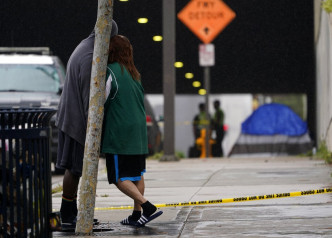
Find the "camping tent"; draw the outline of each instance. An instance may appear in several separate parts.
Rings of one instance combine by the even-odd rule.
[[[312,149],[312,142],[308,133],[307,123],[302,120],[294,111],[287,106],[275,103],[267,104],[261,106],[250,115],[242,124],[242,128],[241,133],[229,154],[230,157],[274,156],[293,155],[305,153]]]

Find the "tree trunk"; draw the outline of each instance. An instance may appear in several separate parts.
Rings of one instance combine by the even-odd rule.
[[[99,156],[100,150],[100,144],[103,120],[104,113],[105,91],[105,82],[107,62],[110,37],[112,24],[113,10],[113,0],[98,0],[98,9],[97,20],[95,28],[95,37],[90,86],[90,95],[89,108],[86,139],[85,144],[84,158],[82,176],[79,194],[78,221],[76,227],[76,233],[81,234],[91,234],[93,230],[93,223],[97,182]]]

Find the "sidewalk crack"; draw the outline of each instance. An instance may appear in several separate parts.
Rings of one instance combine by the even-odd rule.
[[[204,183],[191,197],[189,201],[192,201],[193,197],[195,197],[205,186],[211,179],[214,175],[223,169],[224,168],[220,169],[212,173]]]
[[[180,230],[179,235],[178,234],[177,238],[180,238],[185,227],[187,223],[189,217],[194,207],[190,207],[190,210],[187,215]]]

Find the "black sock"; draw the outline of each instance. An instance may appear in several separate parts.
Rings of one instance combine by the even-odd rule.
[[[151,216],[157,209],[157,207],[152,204],[148,201],[144,203],[140,206],[143,208],[143,215],[147,217]]]
[[[72,210],[73,202],[73,198],[70,198],[62,196],[61,209],[60,207],[61,218],[63,223],[69,223],[73,222],[76,216],[73,214]]]
[[[141,216],[141,211],[133,210],[133,212],[131,216],[129,216],[129,219],[133,221],[138,221]]]
[[[73,200],[72,208],[72,212],[76,217],[78,213],[77,204],[77,195],[76,195]]]

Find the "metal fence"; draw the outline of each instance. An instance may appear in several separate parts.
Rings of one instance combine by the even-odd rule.
[[[52,209],[51,192],[50,147],[50,136],[51,130],[49,125],[51,117],[57,112],[52,109],[40,109],[26,108],[12,109],[0,108],[0,147],[1,151],[0,168],[0,200],[1,204],[0,211],[0,237],[48,237],[51,235],[49,227],[49,215]]]

